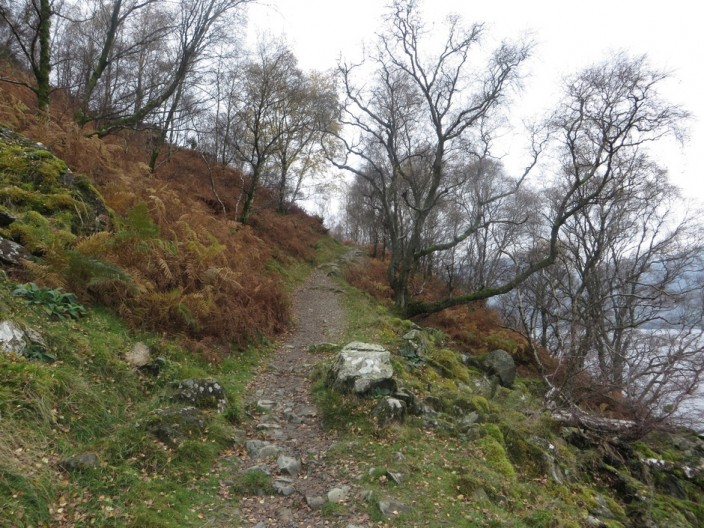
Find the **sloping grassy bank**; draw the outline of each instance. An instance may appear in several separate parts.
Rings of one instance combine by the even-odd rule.
[[[704,438],[689,430],[654,433],[637,442],[624,442],[614,434],[598,434],[560,425],[542,405],[546,388],[541,379],[524,368],[511,389],[500,386],[477,367],[487,352],[500,345],[519,359],[521,343],[502,327],[476,323],[493,319],[478,308],[455,321],[455,332],[471,332],[476,346],[458,345],[445,331],[415,327],[412,322],[396,318],[387,308],[369,295],[340,282],[347,294],[347,308],[351,320],[349,339],[382,343],[391,353],[397,379],[425,410],[421,414],[407,416],[404,422],[382,427],[373,417],[373,409],[385,395],[382,391],[365,400],[339,394],[324,385],[326,366],[330,360],[321,355],[317,393],[326,425],[341,434],[336,448],[327,454],[328,461],[343,469],[359,491],[354,501],[330,513],[333,518],[348,508],[365,508],[373,526],[396,527],[584,527],[695,527],[704,525]],[[408,332],[414,328],[426,350],[418,355],[408,349]],[[379,504],[393,500],[404,506],[384,515]]]

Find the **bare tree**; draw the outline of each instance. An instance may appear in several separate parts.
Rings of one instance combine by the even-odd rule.
[[[171,32],[167,41],[168,46],[150,66],[141,52],[134,55],[140,62],[136,73],[142,74],[151,67],[154,77],[146,82],[143,77],[138,77],[126,85],[134,88],[120,98],[127,103],[109,115],[92,115],[91,119],[99,123],[98,135],[102,136],[122,128],[135,126],[145,121],[156,111],[166,104],[171,108],[174,100],[178,101],[183,93],[183,85],[198,64],[206,55],[207,50],[212,49],[217,41],[227,37],[228,25],[235,23],[227,17],[252,0],[179,0],[168,18],[175,21],[169,28]],[[142,28],[147,35],[152,34],[153,29]]]
[[[236,95],[237,109],[234,115],[232,142],[233,152],[236,160],[248,169],[249,180],[243,190],[244,202],[239,221],[247,223],[254,201],[256,189],[261,183],[266,171],[270,169],[274,152],[284,130],[277,126],[278,115],[287,103],[291,84],[302,75],[294,55],[284,44],[261,41],[258,45],[254,58],[243,65]]]
[[[285,212],[289,204],[294,203],[300,196],[304,179],[312,173],[318,171],[325,160],[321,143],[326,140],[326,132],[335,127],[338,107],[337,95],[330,77],[317,73],[309,75],[296,75],[290,79],[287,98],[281,104],[273,108],[276,114],[274,121],[274,132],[276,140],[273,146],[272,157],[278,173],[273,184],[278,196],[278,208],[280,212]]]
[[[0,4],[0,16],[6,25],[13,38],[13,43],[31,70],[35,80],[35,84],[30,84],[20,80],[5,78],[0,79],[5,82],[23,85],[36,94],[39,114],[46,115],[49,107],[51,63],[51,38],[52,24],[55,12],[53,0],[26,0],[16,3],[3,0]]]
[[[57,85],[68,90],[81,102],[75,117],[80,126],[92,121],[95,115],[109,115],[116,86],[110,81],[116,77],[116,73],[122,70],[121,85],[127,84],[131,73],[128,68],[122,68],[135,56],[140,54],[143,48],[150,46],[157,42],[165,42],[172,26],[158,6],[156,0],[113,0],[108,3],[98,0],[65,3],[61,17],[66,20],[65,30],[56,43],[54,55],[60,70],[57,76]],[[136,30],[143,19],[149,19],[149,32],[140,32]],[[103,93],[96,98],[97,90]],[[102,102],[96,106],[96,99]]]
[[[512,187],[486,196],[475,205],[472,216],[467,217],[451,239],[424,240],[427,223],[441,203],[451,197],[464,184],[460,167],[488,158],[488,146],[491,142],[492,120],[506,97],[506,92],[516,84],[518,68],[529,55],[530,46],[524,43],[513,44],[505,43],[495,50],[481,75],[472,70],[471,54],[478,45],[483,32],[482,25],[463,26],[458,16],[449,18],[444,42],[433,55],[426,48],[428,33],[420,20],[418,3],[414,0],[398,0],[393,3],[388,20],[389,30],[380,36],[376,53],[371,60],[375,69],[373,86],[367,87],[355,78],[361,65],[339,64],[339,72],[347,103],[343,122],[357,132],[354,138],[339,137],[346,157],[334,160],[336,165],[368,180],[375,188],[380,200],[391,248],[388,278],[398,307],[412,313],[443,308],[426,305],[412,305],[408,289],[409,282],[423,258],[452,248],[464,241],[485,224],[484,209],[518,189],[528,171],[514,180]]]
[[[667,181],[667,173],[647,156],[647,144],[675,131],[686,113],[657,97],[657,86],[666,76],[650,68],[644,58],[630,58],[620,54],[608,63],[589,68],[568,82],[566,100],[552,121],[560,141],[561,172],[549,194],[553,211],[565,210],[565,195],[570,197],[572,213],[560,226],[555,267],[541,271],[520,286],[521,320],[530,335],[535,338],[561,362],[562,395],[574,400],[574,380],[583,372],[595,381],[590,391],[626,406],[644,430],[670,417],[686,399],[691,399],[704,374],[704,351],[702,307],[689,301],[694,291],[699,292],[702,249],[698,223],[680,215],[675,205],[682,199]]]

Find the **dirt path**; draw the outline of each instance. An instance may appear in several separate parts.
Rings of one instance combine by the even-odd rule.
[[[240,501],[240,517],[242,527],[272,528],[277,527],[362,526],[363,515],[356,518],[353,507],[341,518],[326,516],[321,509],[321,502],[326,499],[329,491],[339,487],[344,492],[351,483],[340,480],[333,463],[325,458],[325,454],[335,441],[334,434],[324,431],[311,394],[311,376],[314,365],[321,359],[321,355],[308,352],[309,346],[324,343],[339,343],[343,336],[346,320],[340,301],[341,291],[323,270],[316,269],[295,294],[293,307],[296,323],[293,333],[277,350],[268,365],[264,366],[249,386],[247,408],[256,409],[245,427],[247,441],[246,454],[242,453],[242,471],[257,465],[271,475],[270,480],[280,489],[273,495],[242,497]],[[282,456],[291,459],[292,469],[281,468]],[[296,471],[296,461],[301,462],[300,470]]]

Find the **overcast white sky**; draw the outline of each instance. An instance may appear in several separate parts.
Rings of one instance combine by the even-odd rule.
[[[701,160],[696,157],[704,153],[704,36],[699,3],[691,0],[671,0],[667,2],[647,0],[589,0],[585,2],[505,0],[425,0],[423,5],[429,17],[440,19],[450,12],[459,13],[466,22],[484,22],[487,27],[487,43],[529,35],[537,45],[525,71],[528,75],[523,93],[511,108],[524,116],[538,115],[555,103],[561,79],[620,50],[636,55],[647,54],[653,66],[672,72],[672,79],[661,91],[671,101],[682,105],[694,115],[689,125],[690,139],[683,149],[673,142],[661,149],[662,164],[668,167],[673,181],[683,188],[686,196],[704,203],[704,178]],[[371,43],[380,27],[385,0],[264,0],[249,7],[250,41],[262,30],[275,35],[284,34],[302,68],[324,70],[334,67],[339,56],[351,58],[359,56],[363,43]]]

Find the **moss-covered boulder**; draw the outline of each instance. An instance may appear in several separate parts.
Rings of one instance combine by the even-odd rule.
[[[164,409],[156,409],[151,415],[145,424],[147,429],[159,440],[170,447],[177,447],[186,438],[204,434],[207,424],[206,416],[200,411],[194,407],[176,407]]]
[[[0,127],[0,208],[3,218],[9,219],[0,225],[0,235],[20,244],[33,254],[40,255],[52,246],[67,247],[77,235],[89,234],[106,228],[109,212],[102,197],[85,176],[72,173],[63,161],[54,156],[42,145],[29,140],[5,128]]]

